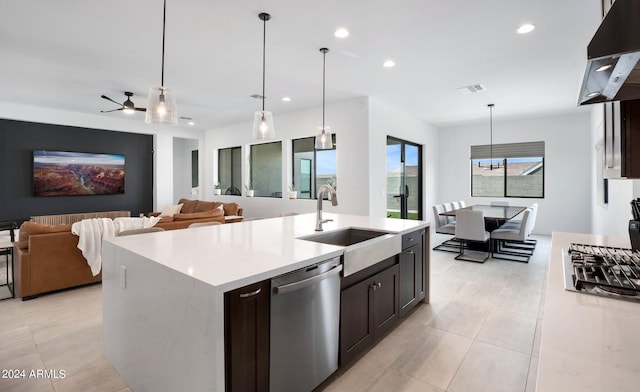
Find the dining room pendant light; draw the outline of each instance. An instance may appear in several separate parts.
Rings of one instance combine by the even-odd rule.
[[[165,42],[166,18],[166,0],[164,0],[163,17],[162,52],[161,85],[149,88],[148,105],[145,117],[145,123],[153,124],[177,125],[178,121],[177,108],[175,94],[174,90],[164,85]]]
[[[266,22],[272,17],[267,13],[259,13],[259,19],[263,21],[263,34],[262,79],[262,110],[256,111],[254,115],[253,132],[253,139],[266,140],[275,138],[275,131],[274,127],[273,116],[271,112],[265,111],[265,62],[266,40]]]
[[[320,150],[329,149],[333,149],[333,141],[331,127],[325,125],[325,92],[326,58],[326,53],[330,50],[327,48],[321,48],[320,51],[323,55],[323,80],[322,84],[323,88],[322,93],[322,126],[317,128],[319,132],[315,138],[315,149]]]

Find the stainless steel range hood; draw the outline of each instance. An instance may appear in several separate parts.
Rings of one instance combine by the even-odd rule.
[[[588,46],[588,61],[578,101],[579,105],[622,100],[640,99],[640,66],[637,62],[640,58],[640,0],[617,0],[613,5],[599,27]]]

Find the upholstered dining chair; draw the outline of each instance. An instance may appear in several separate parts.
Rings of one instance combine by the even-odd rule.
[[[504,225],[492,232],[491,237],[493,244],[492,253],[492,257],[504,259],[513,261],[528,262],[532,252],[525,249],[520,250],[517,248],[503,246],[505,242],[524,244],[528,237],[529,233],[532,214],[532,209],[528,208],[524,211],[522,220],[519,227],[515,226]]]
[[[435,232],[439,234],[455,235],[455,223],[448,223],[446,217],[439,214],[444,213],[444,206],[441,204],[432,206],[434,218],[434,222]],[[433,250],[440,250],[453,252],[457,252],[457,247],[458,243],[454,238],[446,240],[441,243],[433,248]]]
[[[211,222],[200,222],[192,223],[187,227],[190,228],[201,227],[210,226],[219,225],[223,224],[220,222],[215,221]]]
[[[467,255],[465,255],[465,249],[468,248],[468,244],[473,242],[486,244],[490,238],[490,234],[485,230],[484,211],[464,210],[457,211],[455,233],[456,240],[460,241],[459,254],[454,258],[457,260],[463,260],[483,263],[490,257],[491,249],[489,250],[484,258],[479,258]],[[490,242],[488,247],[491,247]]]
[[[140,234],[156,232],[165,231],[163,228],[157,227],[148,227],[150,228],[135,229],[123,231],[118,234],[118,236],[124,236]]]

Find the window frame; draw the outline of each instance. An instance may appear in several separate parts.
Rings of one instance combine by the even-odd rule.
[[[222,156],[221,151],[225,150],[229,150],[231,159],[230,166],[230,176],[231,182],[227,190],[234,187],[240,191],[240,194],[236,195],[232,194],[226,194],[223,189],[222,194],[229,196],[242,196],[242,184],[238,187],[233,181],[234,176],[234,172],[233,168],[234,164],[234,150],[238,150],[240,158],[240,178],[242,178],[242,146],[234,146],[236,147],[218,148],[218,182],[222,177],[221,173],[222,163],[221,165]]]
[[[252,181],[253,177],[254,163],[254,147],[259,146],[263,146],[271,144],[280,144],[280,185],[279,190],[274,192],[277,195],[267,196],[254,194],[253,197],[257,197],[277,199],[283,199],[282,184],[282,172],[283,168],[282,161],[283,147],[283,143],[280,139],[275,141],[268,141],[270,142],[251,144],[249,147],[249,157],[248,184],[251,184],[251,189],[255,190],[254,182]]]
[[[296,174],[295,159],[296,150],[295,150],[294,142],[308,139],[312,139],[313,151],[313,160],[312,169],[313,179],[312,181],[313,185],[313,189],[317,191],[318,187],[317,172],[317,151],[325,151],[336,150],[336,173],[335,175],[337,183],[337,151],[336,134],[332,134],[332,141],[333,149],[319,150],[315,148],[315,136],[304,137],[292,139],[291,144],[291,167],[292,183],[297,189],[299,185],[295,183]],[[317,193],[312,191],[310,199],[302,199],[305,200],[317,200]],[[324,198],[326,199],[326,195]]]
[[[470,183],[470,191],[471,197],[511,198],[534,199],[545,199],[546,168],[545,142],[522,142],[520,143],[513,143],[494,145],[489,145],[471,146],[470,163]],[[508,181],[507,168],[509,159],[520,159],[523,158],[532,158],[541,159],[542,163],[542,187],[540,196],[520,195],[508,195],[507,189]],[[474,195],[474,183],[473,178],[474,160],[486,160],[488,159],[495,161],[501,161],[502,167],[494,170],[502,170],[503,183],[502,190],[502,195]],[[497,151],[497,155],[490,158],[485,157],[480,151],[489,147],[493,151]],[[530,147],[531,152],[528,152],[528,147]],[[514,153],[515,148],[519,150]],[[499,155],[505,155],[505,158]]]

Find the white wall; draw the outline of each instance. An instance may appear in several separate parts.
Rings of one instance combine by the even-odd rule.
[[[0,118],[25,121],[99,129],[154,135],[154,211],[173,203],[173,137],[196,139],[201,151],[204,144],[204,131],[174,126],[164,126],[145,124],[143,113],[136,113],[131,118],[121,113],[101,114],[88,114],[24,105],[18,105],[4,102],[0,102]],[[100,109],[97,103],[96,112]],[[203,168],[201,163],[200,169],[201,173]]]
[[[387,136],[391,136],[417,144],[422,145],[423,165],[423,219],[432,221],[431,207],[437,198],[437,183],[439,168],[438,143],[438,132],[436,128],[420,120],[413,118],[400,110],[387,104],[375,97],[369,97],[369,154],[370,158],[369,163],[369,216],[385,217],[387,212],[386,156],[386,150]]]
[[[366,98],[358,98],[326,106],[326,125],[331,126],[336,135],[337,151],[337,192],[339,205],[335,207],[326,202],[323,207],[325,211],[338,212],[359,215],[369,215],[369,204],[365,195],[369,188],[367,139],[368,129],[368,107]],[[290,212],[306,213],[316,211],[316,200],[290,200],[286,198],[269,198],[259,197],[251,198],[235,196],[213,196],[213,186],[217,180],[218,149],[241,146],[243,157],[243,184],[247,183],[248,174],[246,170],[249,146],[256,143],[252,138],[252,122],[242,123],[206,131],[204,152],[206,173],[203,185],[201,198],[206,200],[235,201],[240,204],[246,217],[271,217]],[[282,191],[285,196],[288,190],[288,185],[292,183],[292,139],[313,136],[317,133],[317,128],[322,122],[322,110],[320,106],[311,109],[284,114],[273,113],[277,139],[283,142],[283,167]],[[252,113],[247,113],[247,118],[252,119]]]
[[[493,126],[493,142],[497,144],[514,142],[545,141],[545,197],[541,199],[530,199],[510,198],[506,199],[513,205],[528,205],[536,201],[540,206],[534,233],[549,234],[553,231],[590,232],[591,226],[591,157],[590,116],[587,112],[569,115],[564,115],[508,121],[501,121],[494,117]],[[470,162],[470,145],[488,144],[490,131],[488,117],[486,122],[458,127],[444,128],[440,129],[440,169],[438,203],[460,200],[464,200],[469,204],[489,204],[494,198],[471,197]]]
[[[594,197],[591,210],[591,231],[596,234],[628,236],[628,221],[632,218],[630,201],[640,196],[640,180],[625,180],[617,179],[608,181],[608,204],[604,203],[603,171],[604,165],[604,152],[603,141],[604,135],[603,116],[603,105],[593,105],[591,113],[591,147],[590,151],[591,159],[592,193]]]

